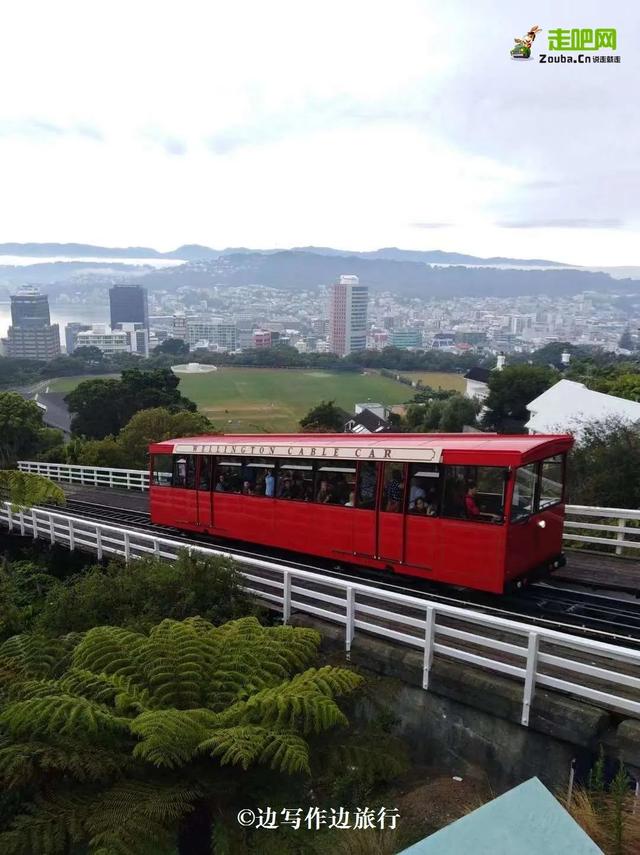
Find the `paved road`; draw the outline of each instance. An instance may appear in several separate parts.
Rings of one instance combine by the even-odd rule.
[[[47,426],[62,430],[65,434],[70,434],[71,417],[64,399],[64,394],[49,391],[50,380],[45,380],[28,386],[12,389],[28,400],[34,400],[46,408],[42,418]]]

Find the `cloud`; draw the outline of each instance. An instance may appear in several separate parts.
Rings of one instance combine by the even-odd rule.
[[[53,138],[74,137],[85,138],[96,141],[103,141],[103,134],[97,126],[87,122],[63,124],[43,118],[31,117],[10,119],[0,119],[0,137],[22,137],[41,142],[50,142]]]
[[[151,126],[144,129],[141,133],[142,138],[151,144],[157,146],[167,154],[173,156],[182,156],[186,154],[188,149],[186,141],[164,130],[154,126]]]
[[[409,224],[412,228],[423,229],[436,229],[449,228],[453,226],[453,223],[439,222],[414,222]]]
[[[574,229],[615,229],[623,227],[624,223],[620,219],[614,218],[591,219],[589,218],[553,218],[551,219],[536,219],[528,220],[499,222],[497,225],[502,228],[515,229],[555,229],[559,228]]]

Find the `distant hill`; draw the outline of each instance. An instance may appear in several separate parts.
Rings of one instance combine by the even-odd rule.
[[[174,250],[163,253],[149,247],[134,247],[116,248],[74,243],[2,243],[0,247],[0,254],[25,257],[118,258],[180,259],[186,261],[214,260],[223,256],[244,254],[249,255],[273,255],[288,251],[332,257],[353,257],[376,260],[408,261],[427,264],[506,265],[561,267],[568,266],[558,262],[539,259],[517,259],[502,257],[483,258],[465,254],[435,250],[430,251],[406,250],[393,247],[364,252],[341,250],[328,247],[299,247],[292,250],[270,249],[254,249],[242,247],[219,250],[200,245],[183,245]]]
[[[329,284],[341,274],[357,274],[371,289],[392,291],[399,295],[421,297],[510,296],[543,294],[570,295],[588,291],[627,291],[634,294],[640,291],[640,280],[617,280],[604,273],[560,268],[533,270],[495,267],[475,267],[457,266],[431,267],[423,262],[370,258],[359,255],[346,256],[322,254],[305,250],[289,250],[270,253],[242,253],[225,255],[209,261],[203,261],[147,272],[141,280],[149,287],[172,290],[180,287],[207,288],[213,285],[242,286],[255,284],[296,291]]]

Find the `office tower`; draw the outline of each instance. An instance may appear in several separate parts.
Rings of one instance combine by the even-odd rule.
[[[351,275],[341,275],[336,283],[331,286],[329,314],[330,318],[329,330],[330,350],[342,357],[356,350],[366,349],[368,292],[368,287],[360,285],[358,276]]]
[[[65,341],[66,353],[69,355],[77,348],[77,337],[80,332],[91,330],[91,325],[84,324],[77,322],[68,322],[65,327]]]
[[[132,323],[142,325],[147,331],[149,327],[147,290],[140,285],[118,284],[111,287],[109,291],[111,329],[117,329],[122,323]]]
[[[12,325],[8,328],[7,337],[4,342],[6,356],[20,358],[50,360],[61,354],[59,328],[57,324],[51,325],[48,298],[33,288],[25,288],[11,297],[11,307]]]

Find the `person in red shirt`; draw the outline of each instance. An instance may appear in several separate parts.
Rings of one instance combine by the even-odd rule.
[[[483,521],[500,522],[502,518],[492,513],[481,512],[475,498],[478,491],[476,482],[468,482],[467,487],[467,492],[464,499],[465,505],[465,511],[467,519],[478,521]]]
[[[477,486],[475,482],[469,482],[467,486],[467,492],[465,496],[465,510],[467,518],[472,519],[477,519],[481,516],[481,512],[476,502],[475,497],[477,493]]]

